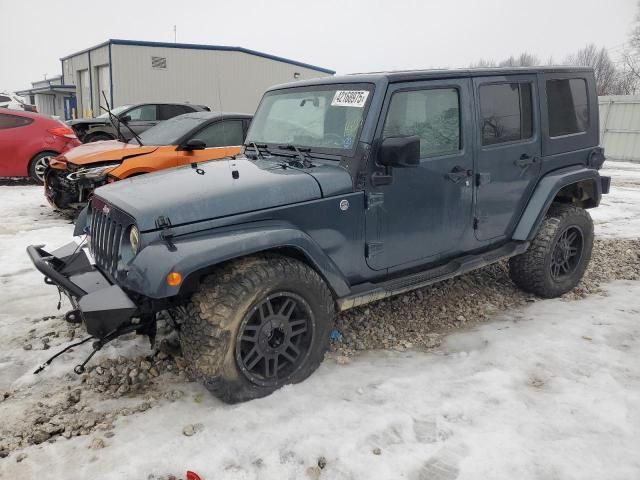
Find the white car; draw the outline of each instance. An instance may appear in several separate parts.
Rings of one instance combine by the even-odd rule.
[[[19,96],[13,93],[7,92],[0,92],[0,108],[5,108],[15,110],[20,110],[33,112],[37,112],[36,106],[28,104]]]

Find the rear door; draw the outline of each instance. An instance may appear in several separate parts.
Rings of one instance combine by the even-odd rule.
[[[158,123],[158,105],[152,104],[148,104],[135,107],[124,113],[132,118],[127,125],[137,134],[139,134]],[[129,139],[132,137],[131,133],[124,125],[121,130],[125,137]]]
[[[176,116],[188,113],[191,113],[195,110],[185,105],[167,104],[159,104],[158,107],[158,120],[162,121],[170,119]]]
[[[538,95],[535,75],[474,77],[474,88],[476,103],[476,115],[478,126],[476,164],[476,196],[474,221],[476,238],[483,242],[499,241],[510,234],[531,193],[541,167]]]

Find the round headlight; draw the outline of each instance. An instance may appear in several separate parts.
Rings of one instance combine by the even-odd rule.
[[[129,234],[129,242],[134,255],[137,254],[139,247],[139,231],[135,225],[131,227]]]

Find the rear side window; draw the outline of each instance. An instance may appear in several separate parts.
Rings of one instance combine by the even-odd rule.
[[[244,140],[242,121],[238,120],[226,120],[213,123],[196,133],[192,138],[205,141],[207,148],[218,147],[241,145]]]
[[[589,112],[586,80],[582,79],[562,79],[560,80],[548,80],[546,84],[548,113],[549,133],[550,137],[556,137],[584,132],[588,129],[589,123]]]
[[[383,130],[383,137],[414,136],[420,137],[420,154],[421,158],[455,153],[460,150],[460,115],[458,90],[453,88],[406,91],[400,91],[393,95]]]
[[[0,129],[6,129],[19,127],[31,124],[33,120],[29,118],[22,117],[11,115],[4,114],[0,114]]]
[[[11,98],[7,96],[1,95],[0,96],[0,102],[10,102],[11,100]]]
[[[159,120],[167,120],[179,115],[193,112],[192,108],[182,105],[158,105],[158,114]]]
[[[531,138],[533,134],[533,117],[531,83],[504,83],[500,84],[481,85],[479,89],[482,138],[482,145],[484,146],[523,140]]]

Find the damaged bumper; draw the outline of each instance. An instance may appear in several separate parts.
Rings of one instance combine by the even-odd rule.
[[[72,242],[50,253],[44,250],[42,246],[27,246],[27,252],[34,265],[44,276],[45,283],[57,286],[68,297],[74,308],[80,315],[88,333],[96,338],[103,338],[129,323],[131,318],[137,314],[138,306],[119,286],[111,284],[105,275],[93,265],[84,249]]]

